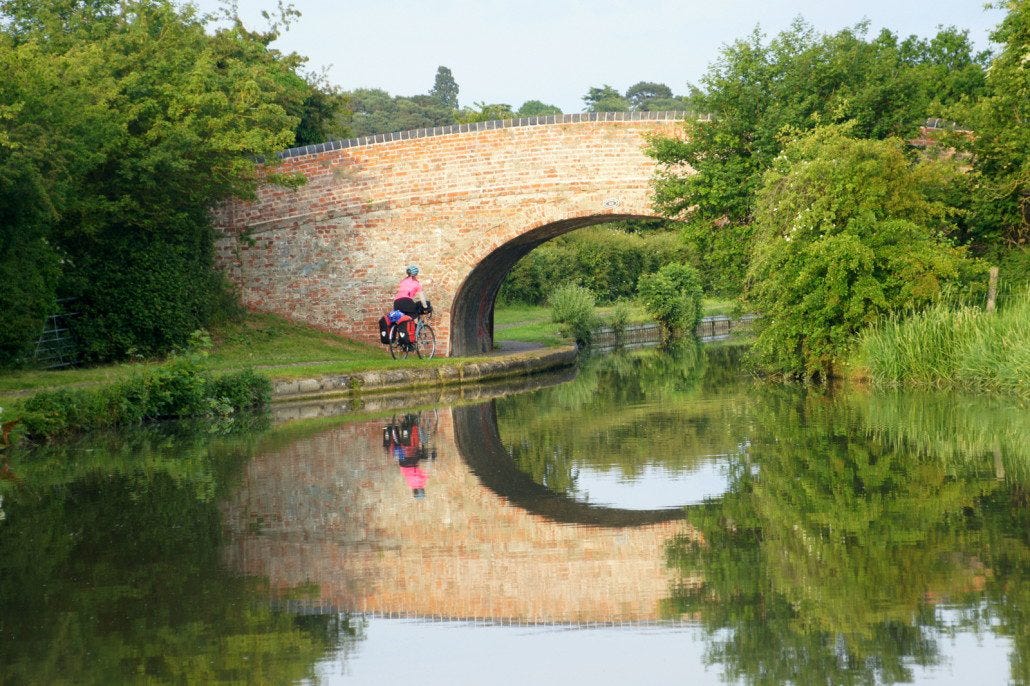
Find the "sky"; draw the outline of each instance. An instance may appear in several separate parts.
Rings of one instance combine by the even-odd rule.
[[[449,67],[459,85],[459,104],[506,103],[517,109],[526,100],[540,100],[570,113],[583,111],[583,97],[591,87],[610,85],[622,92],[639,81],[666,83],[677,95],[686,94],[718,57],[721,47],[749,35],[757,25],[770,38],[801,16],[819,32],[832,33],[868,19],[870,38],[885,27],[902,37],[914,34],[928,39],[943,25],[966,30],[977,49],[992,49],[988,36],[1003,16],[1000,10],[984,10],[982,0],[712,0],[550,0],[546,3],[487,0],[292,0],[301,15],[273,47],[309,57],[308,71],[324,71],[330,83],[343,89],[380,88],[396,96],[428,93],[439,65]],[[263,27],[260,12],[275,9],[276,0],[238,0],[239,12],[250,28]],[[220,0],[194,0],[203,11],[217,9]]]

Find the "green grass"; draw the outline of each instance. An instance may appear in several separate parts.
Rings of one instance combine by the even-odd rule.
[[[537,343],[550,346],[568,342],[557,335],[557,326],[551,322],[551,309],[546,306],[514,305],[499,305],[495,310],[494,316],[495,326],[495,339]],[[735,311],[736,301],[731,300],[705,299],[703,305],[703,315],[732,315]],[[630,311],[629,324],[647,323],[654,321],[639,302],[633,301],[627,303]],[[613,306],[597,307],[598,315],[604,320],[610,315]]]
[[[1022,295],[1013,297],[1005,307],[993,315],[975,307],[952,307],[941,305],[903,319],[892,319],[861,334],[851,366],[858,376],[867,376],[876,385],[940,388],[949,387],[1008,392],[1030,398],[1030,289]]]
[[[463,358],[448,358],[392,360],[386,347],[360,344],[338,336],[295,324],[273,315],[250,314],[241,321],[212,330],[213,348],[202,366],[214,372],[223,372],[253,368],[272,378],[294,378],[416,366],[441,366],[460,362]],[[105,385],[128,379],[149,368],[158,366],[162,361],[118,363],[100,367],[45,371],[25,370],[0,373],[0,407],[15,405],[18,398],[37,390]]]

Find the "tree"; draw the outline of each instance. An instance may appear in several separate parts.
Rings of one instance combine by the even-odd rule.
[[[553,115],[562,115],[561,109],[556,106],[547,104],[537,100],[530,100],[523,103],[516,113],[520,117],[544,116]]]
[[[1026,64],[1027,47],[1030,43],[1030,4],[1021,0],[1012,0],[994,5],[1008,9],[1008,13],[992,35],[992,40],[1002,45],[1002,50],[992,62],[986,76],[986,93],[979,99],[968,99],[950,112],[973,131],[972,135],[957,134],[949,139],[950,143],[972,154],[972,234],[982,247],[997,253],[999,248],[1014,248],[1023,255],[1022,269],[1028,269],[1027,246],[1030,241],[1030,93],[1030,72]]]
[[[924,306],[939,296],[945,284],[956,280],[973,266],[965,264],[963,253],[938,238],[947,227],[948,207],[926,198],[924,188],[943,184],[942,178],[960,174],[954,166],[934,162],[912,166],[899,139],[881,141],[856,139],[849,135],[851,127],[829,126],[815,129],[790,143],[767,171],[756,200],[755,233],[746,299],[760,316],[752,355],[763,370],[787,376],[825,378],[832,376],[846,356],[858,330],[882,316]]]
[[[458,99],[459,87],[454,78],[450,69],[444,66],[440,66],[437,71],[433,86],[428,93],[443,106],[453,110],[458,109]]]
[[[464,108],[456,113],[455,116],[457,123],[469,123],[507,119],[511,119],[516,116],[510,105],[502,103],[490,104],[483,102],[476,102],[472,108]]]
[[[296,141],[296,129],[310,86],[295,72],[303,59],[268,49],[279,29],[251,33],[238,20],[208,34],[208,19],[166,0],[97,0],[87,3],[8,0],[0,4],[5,20],[0,31],[4,63],[17,64],[22,73],[0,97],[4,136],[20,147],[23,139],[53,142],[52,156],[18,155],[22,179],[43,179],[47,223],[32,246],[49,245],[60,258],[58,295],[77,298],[72,326],[85,360],[121,358],[132,352],[150,356],[184,344],[191,332],[209,323],[225,298],[220,275],[214,269],[210,208],[225,197],[252,195],[264,174],[256,159],[275,160],[275,153]],[[39,262],[43,275],[52,258]],[[39,87],[59,83],[59,88]]]
[[[606,84],[601,88],[591,87],[586,95],[583,99],[586,105],[585,110],[588,112],[625,112],[630,110],[630,102],[625,98],[615,89]]]
[[[0,68],[5,74],[4,88],[0,90],[0,227],[0,309],[4,314],[0,335],[0,368],[22,363],[42,330],[47,316],[55,313],[61,254],[53,242],[52,228],[73,190],[70,178],[87,170],[97,135],[108,127],[101,110],[87,91],[81,88],[84,66],[77,60],[55,59],[43,54],[36,45],[19,45],[0,32]]]
[[[449,125],[455,123],[455,111],[443,105],[435,98],[429,95],[407,96],[393,96],[380,89],[358,89],[343,94],[351,111],[349,124],[355,136],[361,136]]]
[[[741,291],[748,259],[755,198],[763,174],[781,151],[783,130],[807,130],[821,124],[854,121],[854,135],[865,138],[910,137],[928,116],[939,116],[942,107],[964,95],[974,96],[982,86],[985,55],[974,55],[966,33],[944,28],[930,43],[912,37],[903,42],[886,30],[871,40],[866,38],[867,23],[829,35],[820,35],[799,19],[769,42],[759,30],[727,46],[689,97],[695,111],[712,116],[703,121],[687,120],[685,139],[657,137],[651,141],[649,152],[663,167],[657,178],[655,206],[663,215],[687,221],[683,236],[703,257],[702,272],[707,289],[728,296]]]
[[[350,127],[346,124],[347,99],[338,88],[329,84],[324,74],[310,75],[304,79],[308,85],[308,91],[295,115],[299,117],[294,144],[300,146],[347,138],[352,134]]]
[[[672,91],[667,85],[660,83],[641,81],[628,88],[625,94],[625,99],[629,101],[631,109],[635,111],[649,109],[645,106],[649,101],[658,100],[673,100],[673,95]]]

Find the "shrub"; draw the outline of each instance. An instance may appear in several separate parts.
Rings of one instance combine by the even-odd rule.
[[[148,419],[177,418],[231,414],[240,410],[263,406],[270,401],[272,383],[265,377],[249,370],[213,377],[198,366],[196,357],[187,355],[177,357],[162,367],[113,385],[98,389],[64,389],[37,393],[26,401],[22,418],[28,438],[43,439],[60,435],[115,426],[137,425]]]
[[[270,402],[272,389],[270,379],[251,370],[244,370],[239,372],[226,374],[213,380],[209,387],[208,397],[223,401],[233,408],[242,409],[265,406]]]
[[[626,327],[631,315],[630,307],[625,301],[619,300],[611,309],[607,319],[607,323],[611,328],[616,345],[621,345],[624,341]]]
[[[552,312],[552,321],[559,324],[561,335],[573,337],[580,345],[586,345],[590,343],[593,329],[597,326],[598,321],[595,309],[595,299],[593,294],[590,290],[580,286],[572,285],[565,285],[559,287],[550,294],[549,301]]]
[[[684,332],[692,332],[700,321],[702,312],[702,296],[701,279],[697,270],[687,264],[667,264],[655,273],[641,276],[638,285],[638,294],[646,309],[662,326],[667,338],[672,339],[680,337]]]
[[[652,230],[636,233],[605,225],[578,230],[543,244],[520,260],[505,279],[499,294],[501,303],[542,304],[557,285],[572,284],[589,288],[601,304],[634,297],[636,284],[641,274],[653,272],[666,263],[686,261],[690,254],[676,232]]]

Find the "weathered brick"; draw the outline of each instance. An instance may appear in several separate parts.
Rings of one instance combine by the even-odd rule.
[[[510,265],[496,257],[500,248],[544,227],[554,234],[615,218],[652,216],[650,186],[656,164],[643,153],[644,133],[679,134],[683,129],[676,115],[646,113],[614,116],[567,115],[543,120],[469,125],[466,130],[448,127],[372,137],[342,145],[309,146],[316,152],[285,152],[281,172],[303,171],[309,182],[295,190],[264,187],[254,202],[232,202],[215,209],[214,220],[221,233],[215,255],[229,278],[238,286],[245,305],[371,343],[379,340],[375,322],[390,305],[405,264],[420,264],[426,293],[435,305],[438,353],[449,354],[455,341],[467,341],[470,336],[488,336],[488,310],[478,306],[491,280],[500,280]],[[482,263],[491,267],[476,280],[469,280],[473,269]],[[252,247],[239,239],[242,233],[257,241]],[[465,319],[451,319],[459,310],[466,313]]]

